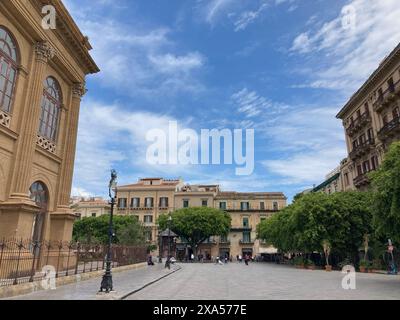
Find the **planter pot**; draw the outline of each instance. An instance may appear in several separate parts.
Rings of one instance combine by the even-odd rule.
[[[325,269],[327,272],[331,272],[332,270],[332,266],[328,265],[327,266],[326,264]]]
[[[316,266],[311,265],[307,267],[307,269],[312,270],[316,270]]]
[[[360,266],[360,272],[362,273],[366,273],[367,271],[366,267]]]

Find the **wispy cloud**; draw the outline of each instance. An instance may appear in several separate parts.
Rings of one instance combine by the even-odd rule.
[[[397,0],[376,1],[372,0],[352,0],[341,12],[335,19],[326,22],[321,26],[314,17],[308,23],[314,26],[297,36],[294,40],[291,48],[291,52],[309,56],[309,62],[316,66],[308,82],[296,85],[300,88],[306,87],[317,88],[339,89],[344,91],[347,95],[351,94],[378,66],[384,57],[400,42],[400,7]]]
[[[128,23],[117,19],[117,15],[107,15],[102,12],[101,18],[87,11],[88,7],[93,7],[92,3],[80,6],[73,2],[68,2],[82,31],[87,34],[94,48],[92,53],[102,72],[96,78],[100,80],[103,85],[128,94],[134,91],[135,96],[140,94],[148,96],[172,95],[179,92],[198,92],[204,88],[195,71],[199,70],[204,64],[206,60],[202,54],[196,51],[185,51],[179,50],[179,44],[171,40],[173,32],[170,28],[162,25],[154,27],[144,27],[139,23]],[[97,9],[105,11],[112,4],[108,1],[103,1]]]
[[[204,20],[211,25],[215,26],[219,20],[229,18],[233,24],[234,31],[236,32],[245,30],[248,26],[256,21],[263,15],[267,8],[278,6],[284,4],[290,4],[290,8],[288,10],[290,11],[295,9],[294,3],[299,0],[268,0],[246,1],[220,0],[210,0],[212,1],[197,0],[197,6],[201,8],[201,12],[203,12]]]

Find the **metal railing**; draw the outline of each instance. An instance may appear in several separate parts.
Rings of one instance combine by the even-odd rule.
[[[390,134],[392,132],[397,128],[398,130],[400,127],[400,117],[396,117],[391,121],[389,122],[379,131],[378,136],[380,139],[384,139],[386,135]]]
[[[105,266],[107,251],[107,246],[98,244],[87,244],[76,242],[55,242],[49,241],[37,242],[29,240],[17,239],[0,239],[0,287],[5,286],[9,286],[43,280],[49,267],[54,270],[56,278],[96,271],[104,270]],[[113,245],[112,250],[112,266],[116,267],[145,262],[147,257],[147,246],[129,246]]]

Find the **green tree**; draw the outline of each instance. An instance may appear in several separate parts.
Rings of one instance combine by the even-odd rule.
[[[192,208],[186,208],[178,210],[172,213],[171,230],[184,240],[186,240],[191,247],[195,255],[197,254],[197,247],[211,236],[219,236],[228,235],[231,224],[231,217],[227,213],[217,209],[205,207],[194,207]],[[168,215],[161,215],[158,220],[158,224],[163,231],[169,227]]]
[[[109,215],[105,215],[98,217],[89,217],[75,222],[73,230],[73,239],[80,242],[105,244],[108,242],[109,222]],[[117,215],[113,217],[113,231],[115,235],[113,239],[113,243],[118,244],[130,245],[139,244],[144,242],[144,229],[138,220],[132,216],[119,216]]]
[[[400,243],[400,142],[392,144],[389,149],[379,170],[371,174],[372,186],[374,193],[373,209],[374,225],[378,237],[382,237],[386,239],[392,239],[398,246]]]
[[[371,197],[370,193],[350,192],[332,194],[331,196],[323,193],[314,193],[306,194],[299,198],[291,205],[269,219],[261,223],[258,227],[258,237],[265,240],[283,252],[297,252],[310,253],[316,251],[324,253],[324,244],[329,243],[333,253],[342,257],[350,257],[354,260],[357,256],[358,250],[363,243],[366,235],[371,234]]]

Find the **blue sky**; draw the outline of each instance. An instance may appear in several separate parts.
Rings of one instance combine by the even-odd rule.
[[[131,183],[142,177],[182,178],[191,183],[219,183],[224,190],[251,191],[283,191],[290,198],[299,192],[323,181],[326,174],[335,168],[346,155],[342,123],[334,117],[348,99],[400,40],[400,5],[397,0],[239,0],[146,1],[118,0],[63,0],[84,34],[88,35],[93,47],[92,53],[102,72],[87,79],[88,92],[82,102],[73,190],[74,195],[105,195],[110,168],[115,168],[119,174],[119,184]],[[235,176],[235,165],[206,166],[150,165],[145,157],[149,142],[145,139],[148,129],[167,128],[169,121],[177,121],[181,128],[202,129],[255,129],[255,170],[251,176]],[[354,17],[350,26],[345,22],[350,13]]]

